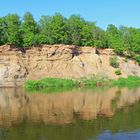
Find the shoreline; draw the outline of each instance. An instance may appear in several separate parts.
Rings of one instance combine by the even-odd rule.
[[[68,79],[52,78],[47,78],[40,80],[29,80],[25,82],[24,88],[27,90],[38,90],[38,91],[43,89],[52,88],[78,88],[95,87],[111,87],[115,86],[122,87],[135,87],[140,86],[140,77],[133,76],[129,76],[126,78],[119,78],[118,80],[114,80],[102,78],[97,78],[97,76],[95,80],[95,77],[87,79],[88,78],[76,80]]]

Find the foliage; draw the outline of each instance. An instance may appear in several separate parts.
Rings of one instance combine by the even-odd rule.
[[[86,39],[91,37],[92,40],[92,32],[91,34],[92,30],[91,28],[94,28],[91,26],[95,26],[93,25],[88,24],[88,21],[86,24],[86,21],[84,19],[77,15],[73,15],[71,16],[70,17],[67,22],[68,40],[68,44],[78,45],[78,46],[82,45],[86,45],[88,44],[87,41],[91,41],[91,42],[93,41],[89,40]]]
[[[116,76],[117,75],[121,75],[121,73],[122,75],[121,70],[119,70],[119,69],[115,71]]]
[[[3,17],[1,18],[0,19],[0,45],[2,45],[8,42],[8,38],[6,29],[7,27],[6,26],[6,22],[4,17]]]
[[[42,38],[40,41],[40,43],[55,44],[62,44],[67,43],[67,35],[66,20],[61,14],[57,13],[55,15],[51,17],[49,16],[42,16],[39,22],[40,27],[40,31]]]
[[[88,86],[93,87],[97,86],[95,87],[102,86],[106,86],[107,84],[107,87],[110,83],[110,80],[106,77],[105,77],[98,75],[97,76],[93,76],[88,78],[81,78],[79,84],[80,82],[80,87],[81,85],[85,87],[87,86],[90,87]]]
[[[16,14],[8,14],[7,16],[1,17],[0,18],[0,45],[8,44],[26,48],[42,44],[65,44],[81,46],[90,46],[98,48],[110,48],[114,49],[117,54],[124,56],[135,59],[140,65],[140,56],[139,58],[140,50],[140,29],[135,28],[131,27],[129,28],[124,26],[120,26],[118,29],[115,25],[111,24],[108,25],[107,30],[104,30],[97,26],[95,22],[90,22],[85,20],[85,19],[78,15],[73,15],[68,18],[66,18],[62,15],[59,13],[54,14],[56,15],[50,16],[42,16],[38,22],[36,21],[35,20],[32,14],[28,12],[27,11],[24,15],[22,21],[21,18]]]
[[[128,78],[120,78],[117,80],[112,80],[112,85],[116,86],[125,87],[125,86],[129,87],[133,87],[140,86],[140,77],[132,76],[128,76]]]
[[[36,45],[38,41],[37,39],[38,33],[38,26],[31,13],[28,12],[24,14],[22,26],[21,26],[23,41],[23,46],[25,47],[29,47],[33,45]]]
[[[25,82],[25,88],[29,90],[33,90],[36,89],[34,90],[49,88],[61,88],[72,87],[70,88],[75,87],[79,87],[94,86],[92,87],[98,86],[102,86],[109,85],[110,80],[104,77],[93,76],[95,77],[86,78],[82,78],[78,80],[65,79],[53,78],[47,78],[40,80],[29,80]]]
[[[123,47],[122,44],[120,32],[117,28],[116,26],[115,28],[115,26],[111,24],[109,25],[108,26],[106,33],[108,43],[108,47],[111,48],[113,48],[118,54],[122,54]]]
[[[115,56],[116,57],[111,57],[110,60],[110,65],[115,68],[118,68],[119,66],[119,62],[117,61],[117,57]]]
[[[140,77],[130,76],[127,78],[120,78],[117,80],[111,80],[105,77],[99,76],[92,76],[94,77],[87,78],[83,78],[75,80],[67,79],[51,78],[47,78],[40,80],[29,80],[25,82],[25,89],[32,91],[36,90],[36,91],[44,89],[44,90],[49,92],[49,91],[53,92],[58,90],[67,90],[79,87],[108,87],[113,86],[126,87],[124,86],[133,87],[140,86]],[[119,69],[117,73],[121,74],[121,72]]]
[[[56,87],[58,88],[67,87],[72,87],[77,85],[76,81],[68,79],[51,78],[45,78],[45,79],[34,81],[35,80],[30,80],[26,81],[25,86],[26,89],[40,89],[53,87],[57,88]]]
[[[21,24],[19,16],[15,14],[10,14],[5,17],[6,28],[7,42],[9,44],[15,45],[19,45],[21,40],[19,39],[21,39],[20,26]]]

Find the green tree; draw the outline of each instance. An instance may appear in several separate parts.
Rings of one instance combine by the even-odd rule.
[[[41,41],[42,43],[55,44],[57,43],[58,44],[62,43],[65,44],[67,43],[67,37],[66,32],[67,34],[66,25],[66,20],[61,14],[57,13],[55,15],[51,17],[49,16],[43,16],[40,21],[41,37],[40,35]]]
[[[30,47],[30,46],[39,44],[39,28],[31,13],[27,12],[28,13],[25,13],[23,20],[22,26],[22,30],[23,46],[26,47]]]
[[[122,54],[123,52],[123,48],[121,36],[120,32],[117,28],[117,26],[116,28],[113,24],[109,24],[111,25],[108,25],[107,29],[106,34],[107,39],[109,48],[113,48],[118,54]]]
[[[81,43],[79,43],[83,46],[93,46],[94,44],[94,42],[93,31],[95,27],[95,23],[91,22],[85,22],[84,24],[83,22],[83,27],[81,29]]]
[[[82,37],[83,33],[82,35],[82,30],[85,24],[86,24],[84,19],[77,15],[73,15],[68,19],[67,23],[68,33],[68,44],[78,45],[78,46],[82,45]]]
[[[52,21],[53,33],[53,37],[52,37],[55,41],[54,42],[59,44],[60,43],[66,43],[67,38],[66,33],[67,32],[66,25],[66,20],[61,14],[57,13],[52,17]]]
[[[7,38],[8,40],[7,36],[6,27],[7,29],[6,25],[4,16],[3,18],[2,16],[0,19],[0,45],[6,44],[7,42]]]
[[[120,32],[122,41],[123,49],[123,51],[129,52],[129,51],[131,47],[131,34],[128,27],[122,26],[119,28]]]
[[[52,17],[48,16],[42,16],[39,22],[40,32],[40,36],[39,34],[40,38],[40,43],[43,44],[53,44],[52,37],[51,39],[52,31],[49,27],[51,26],[51,23]]]
[[[21,37],[20,27],[21,25],[20,17],[16,14],[10,14],[6,16],[5,19],[5,23],[6,27],[4,28],[6,28],[5,32],[6,30],[7,42],[8,44],[13,45],[18,45],[16,46],[20,45]]]
[[[130,51],[137,54],[140,54],[140,29],[133,28],[129,28],[129,31],[131,35],[131,40],[130,38],[131,44]]]
[[[107,44],[107,40],[106,36],[105,31],[98,27],[95,27],[93,30],[93,34],[94,46],[98,48],[107,48],[108,47]]]
[[[139,61],[139,57],[138,57],[140,53],[140,38],[139,40],[140,36],[140,29],[132,28],[132,27],[130,28],[126,27],[122,26],[124,27],[120,27],[120,29],[123,45],[124,51],[127,52],[128,56],[133,58],[137,60],[138,63]]]
[[[10,14],[4,17],[0,17],[0,45],[7,44],[13,45],[21,47],[30,47],[35,45],[46,44],[67,44],[81,46],[92,46],[100,48],[110,48],[114,49],[117,53],[135,59],[140,65],[140,56],[139,58],[140,50],[140,29],[134,28],[130,28],[123,26],[122,26],[118,28],[116,27],[112,24],[108,25],[107,30],[105,31],[99,27],[93,22],[86,21],[81,17],[78,15],[73,15],[68,18],[68,19],[62,16],[61,14],[57,13],[53,16],[42,16],[38,24],[33,17],[31,13],[27,12],[24,16],[22,22],[17,14]]]

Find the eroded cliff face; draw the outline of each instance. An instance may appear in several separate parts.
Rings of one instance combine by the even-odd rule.
[[[25,65],[26,60],[25,56],[22,52],[17,49],[13,49],[9,46],[0,46],[0,87],[8,87],[19,86],[23,85],[24,82],[28,75],[28,70],[26,64]]]
[[[99,50],[97,54],[95,48],[89,47],[78,47],[66,45],[43,45],[39,47],[33,47],[30,49],[26,50],[26,52],[22,52],[21,50],[6,45],[4,46],[0,46],[0,87],[9,86],[7,87],[12,86],[10,87],[17,86],[22,86],[25,80],[30,79],[39,79],[47,77],[68,78],[76,78],[85,77],[93,75],[101,75],[110,78],[118,78],[115,73],[116,69],[109,65],[109,58],[116,54],[110,49],[103,50]],[[140,76],[140,67],[135,61],[131,60],[125,61],[124,57],[117,56],[120,65],[119,69],[120,69],[122,73],[121,77],[126,77],[129,75],[133,75]]]

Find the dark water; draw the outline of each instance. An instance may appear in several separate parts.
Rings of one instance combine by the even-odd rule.
[[[98,90],[92,89],[80,89],[54,94],[41,94],[37,93],[33,94],[29,93],[25,93],[22,89],[0,89],[0,140],[92,140],[96,139],[103,140],[139,140],[140,138],[140,88],[130,89],[125,88],[123,89],[113,88],[111,89],[102,89]]]

